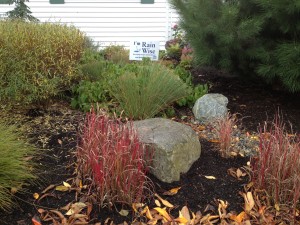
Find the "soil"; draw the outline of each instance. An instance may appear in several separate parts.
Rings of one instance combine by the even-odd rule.
[[[40,200],[34,200],[33,193],[38,193],[42,196],[42,191],[50,185],[62,185],[63,181],[70,182],[74,175],[75,153],[79,128],[84,119],[84,114],[70,109],[68,103],[60,101],[47,109],[31,109],[25,112],[16,112],[15,116],[27,128],[26,132],[34,144],[42,153],[37,157],[38,173],[41,179],[36,183],[30,185],[24,193],[16,194],[14,198],[18,205],[10,212],[0,212],[0,225],[31,225],[33,216],[39,216],[38,209],[57,209],[66,205],[71,202],[75,202],[76,192],[70,192],[48,191],[49,195]],[[227,159],[220,157],[217,144],[209,141],[205,138],[200,137],[202,149],[201,157],[196,161],[188,172],[182,175],[180,181],[169,184],[161,182],[154,177],[149,175],[155,185],[155,192],[173,204],[175,208],[172,212],[176,214],[183,206],[187,206],[191,211],[216,212],[218,198],[229,203],[228,211],[242,212],[243,199],[239,192],[243,191],[243,186],[249,182],[248,177],[242,177],[240,181],[232,176],[226,171],[231,168],[240,168],[246,165],[250,158],[239,156]],[[210,87],[210,93],[220,93],[228,97],[229,101],[228,107],[231,113],[237,113],[240,119],[240,129],[244,132],[254,133],[258,130],[258,125],[267,120],[271,121],[278,110],[286,123],[291,123],[295,132],[300,133],[300,94],[291,94],[273,89],[258,82],[243,81],[211,69],[206,69],[193,70],[194,83],[208,83]],[[91,223],[103,222],[109,217],[117,224],[126,221],[130,223],[133,218],[131,213],[126,217],[120,216],[115,210],[101,209],[94,207],[91,217]],[[192,116],[191,109],[176,109],[178,121],[184,115]],[[164,192],[176,187],[181,187],[177,194],[170,196],[163,196]],[[208,179],[204,176],[213,176],[217,179]],[[187,123],[193,123],[191,118]],[[43,221],[42,224],[50,224]]]

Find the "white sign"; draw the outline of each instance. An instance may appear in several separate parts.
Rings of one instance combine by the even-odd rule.
[[[155,61],[159,59],[159,41],[131,41],[130,48],[130,55],[129,59],[132,60],[141,60],[145,57],[147,57]]]

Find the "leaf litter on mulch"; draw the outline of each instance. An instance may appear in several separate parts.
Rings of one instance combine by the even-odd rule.
[[[183,222],[183,218],[206,224],[213,223],[220,224],[220,217],[225,225],[227,220],[232,224],[238,224],[242,221],[247,221],[247,213],[267,223],[272,220],[273,215],[265,212],[265,205],[261,202],[252,202],[249,191],[251,187],[247,188],[248,176],[241,176],[244,172],[243,167],[247,165],[248,157],[237,156],[233,158],[225,159],[220,156],[217,150],[218,144],[213,141],[213,137],[206,127],[203,130],[203,125],[195,123],[193,119],[181,119],[180,109],[177,117],[179,121],[191,125],[199,135],[202,151],[200,159],[196,161],[188,172],[182,175],[180,181],[169,184],[160,181],[150,175],[155,185],[155,192],[164,200],[168,201],[174,208],[159,206],[157,202],[161,200],[155,198],[146,206],[137,207],[136,211],[130,207],[123,210],[129,214],[120,213],[123,207],[98,209],[98,207],[89,205],[86,201],[79,203],[80,197],[78,188],[85,190],[74,179],[74,152],[76,148],[78,128],[85,116],[81,113],[70,109],[65,103],[54,105],[47,110],[36,109],[14,115],[20,123],[28,136],[42,152],[38,160],[41,180],[37,184],[27,188],[27,193],[15,196],[18,206],[10,213],[0,212],[0,224],[12,224],[21,225],[38,223],[40,218],[49,221],[42,224],[70,224],[80,221],[84,224],[88,221],[95,224],[99,222],[110,224],[112,220],[116,225],[125,221],[130,224],[135,219],[145,222],[169,222],[176,219],[177,223]],[[245,88],[239,83],[228,91],[228,79],[218,78],[213,82],[217,83],[211,89],[225,94],[229,99],[229,107],[232,112],[237,112],[248,118],[243,123],[243,133],[239,135],[240,140],[236,143],[241,143],[243,139],[254,137],[256,132],[254,125],[262,122],[269,115],[273,114],[279,105],[289,120],[296,122],[294,128],[299,131],[299,118],[300,106],[296,104],[288,103],[294,98],[282,99],[276,92],[274,96],[257,86],[251,87],[252,92],[245,92]],[[174,195],[164,195],[174,189],[178,189]],[[191,115],[190,110],[184,110],[183,115],[187,114]],[[252,147],[255,146],[255,140],[250,140]],[[186,214],[189,210],[189,219]],[[259,99],[259,104],[254,102]],[[266,103],[261,102],[265,98]]]

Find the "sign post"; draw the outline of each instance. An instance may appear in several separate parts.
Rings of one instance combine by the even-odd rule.
[[[153,61],[157,61],[159,58],[159,41],[131,41],[130,48],[130,55],[129,59],[132,60],[136,60],[141,61],[144,57],[148,57],[149,58]]]

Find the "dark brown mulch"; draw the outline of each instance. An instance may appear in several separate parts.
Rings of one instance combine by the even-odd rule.
[[[0,225],[32,225],[31,219],[34,215],[38,215],[37,208],[48,208],[57,209],[71,202],[75,202],[75,193],[52,191],[53,196],[46,197],[39,202],[33,199],[33,193],[39,193],[50,184],[60,185],[69,178],[73,177],[74,151],[77,143],[77,128],[83,118],[83,114],[70,110],[67,104],[57,104],[46,110],[32,110],[22,113],[22,123],[29,125],[31,129],[27,131],[37,147],[43,151],[39,161],[39,173],[42,179],[40,183],[30,186],[25,194],[19,194],[15,197],[19,205],[11,212],[0,212]],[[179,209],[185,205],[194,212],[198,210],[204,211],[207,206],[213,211],[215,199],[220,199],[228,201],[229,205],[228,211],[232,210],[238,212],[242,211],[243,200],[239,193],[247,182],[247,177],[240,181],[228,175],[227,170],[233,167],[238,168],[244,166],[248,160],[247,156],[230,159],[221,158],[216,150],[218,145],[201,138],[202,152],[200,159],[195,162],[189,172],[181,176],[181,180],[170,184],[163,183],[151,176],[156,187],[155,191],[161,195],[165,191],[175,187],[182,187],[176,195],[168,197],[163,196]],[[209,69],[193,70],[194,83],[207,83],[211,85],[210,92],[223,94],[229,98],[229,108],[232,113],[238,113],[242,119],[242,129],[251,133],[257,131],[258,124],[266,120],[271,120],[275,112],[279,109],[285,121],[290,121],[293,125],[294,131],[300,133],[300,107],[299,94],[292,95],[282,92],[274,91],[260,83],[254,83],[244,82],[232,77],[228,77],[217,71]],[[122,217],[118,213],[104,209],[99,211],[94,207],[93,222],[104,221],[108,216],[117,223],[124,221],[131,222],[132,216]],[[191,110],[179,109],[177,115],[191,114]],[[205,176],[215,176],[215,180],[205,178]],[[177,217],[178,209],[172,210]]]

